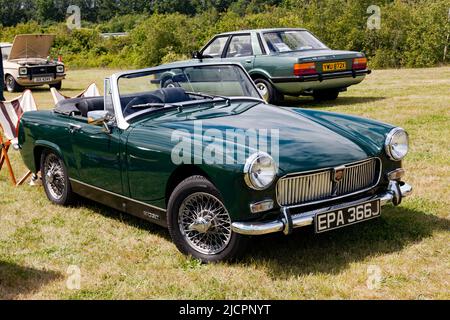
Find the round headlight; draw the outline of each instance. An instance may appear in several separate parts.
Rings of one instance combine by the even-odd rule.
[[[247,185],[251,188],[257,190],[263,190],[267,188],[272,184],[275,179],[277,171],[277,166],[275,162],[272,157],[268,154],[264,152],[259,152],[250,156],[247,160],[244,167],[244,178]]]
[[[63,65],[59,65],[56,67],[57,73],[64,73],[64,66]]]
[[[386,153],[391,160],[399,161],[403,159],[406,155],[408,153],[409,143],[408,135],[404,129],[398,127],[391,130],[386,137],[385,144],[385,149]]]

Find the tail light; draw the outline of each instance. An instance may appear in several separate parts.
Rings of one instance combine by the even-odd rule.
[[[363,57],[365,58],[354,58],[353,60],[353,64],[352,69],[355,70],[362,70],[367,68],[367,58]]]
[[[294,75],[299,76],[315,74],[317,73],[315,63],[311,62],[313,63],[305,63],[295,64],[294,67]]]

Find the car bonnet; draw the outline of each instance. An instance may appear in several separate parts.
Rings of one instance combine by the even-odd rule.
[[[55,36],[53,35],[17,35],[14,40],[10,55],[8,60],[13,60],[31,58],[39,58],[46,59],[49,54],[50,49],[53,43]]]

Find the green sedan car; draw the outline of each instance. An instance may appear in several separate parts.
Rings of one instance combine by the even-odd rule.
[[[224,61],[241,63],[255,82],[263,97],[270,103],[277,104],[282,103],[284,95],[298,96],[303,95],[313,96],[317,100],[335,100],[341,91],[345,91],[347,87],[360,83],[370,71],[367,67],[367,60],[364,54],[360,52],[331,50],[306,29],[283,29],[269,29],[247,30],[224,33],[215,36],[198,52],[194,53],[194,58],[206,61]]]
[[[206,262],[230,259],[242,253],[249,237],[277,232],[288,235],[296,228],[311,226],[320,233],[380,217],[383,205],[390,203],[397,205],[411,193],[411,187],[403,181],[402,160],[408,152],[408,135],[402,128],[360,117],[314,110],[278,108],[267,103],[243,67],[236,63],[178,63],[154,68],[117,73],[106,79],[104,97],[87,97],[62,100],[51,110],[24,113],[19,124],[18,146],[25,164],[34,174],[40,171],[45,192],[49,200],[58,205],[70,205],[79,195],[168,228],[170,235],[180,251]]]

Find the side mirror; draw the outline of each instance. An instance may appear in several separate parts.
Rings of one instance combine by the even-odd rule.
[[[87,119],[88,124],[99,126],[103,126],[106,132],[110,134],[111,131],[108,124],[110,122],[111,118],[111,117],[108,111],[104,110],[97,110],[95,111],[89,111],[87,115],[88,121]]]
[[[194,51],[192,54],[192,58],[201,60],[203,57],[202,53],[199,51]]]

